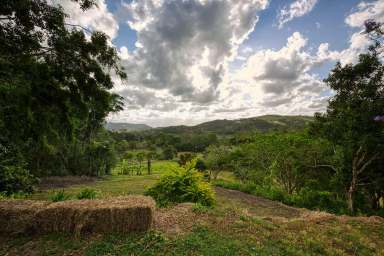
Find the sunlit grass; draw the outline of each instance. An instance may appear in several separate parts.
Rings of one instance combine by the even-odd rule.
[[[147,175],[147,170],[143,167],[143,175],[118,175],[116,171],[111,176],[106,176],[94,183],[80,185],[76,185],[62,189],[55,189],[47,191],[43,191],[32,194],[28,199],[44,200],[48,200],[52,195],[58,191],[64,190],[67,195],[74,197],[78,194],[85,188],[91,188],[97,191],[99,197],[107,197],[134,194],[142,194],[159,179],[161,175],[177,165],[177,162],[167,161],[153,161],[151,175]]]

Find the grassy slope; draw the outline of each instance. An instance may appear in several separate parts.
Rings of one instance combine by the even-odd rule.
[[[152,132],[158,132],[158,131],[170,133],[180,134],[189,133],[212,132],[216,134],[232,134],[238,132],[247,132],[255,130],[263,131],[276,130],[300,130],[304,128],[309,122],[313,121],[313,117],[305,116],[290,116],[268,115],[264,116],[234,120],[216,120],[203,123],[198,125],[192,126],[174,126],[159,128],[149,131]]]
[[[179,221],[178,225],[173,224],[168,227],[174,229],[177,225],[178,235],[171,235],[165,230],[155,230],[146,234],[138,235],[114,235],[85,237],[80,239],[60,234],[32,237],[25,236],[0,238],[0,256],[7,252],[11,255],[160,255],[384,255],[384,224],[367,219],[341,218],[337,217],[323,218],[296,218],[302,210],[293,208],[291,213],[287,207],[275,202],[269,202],[265,199],[248,196],[224,190],[217,190],[217,206],[213,209],[206,209],[198,207],[187,207],[188,211],[171,216]],[[125,176],[113,176],[86,186],[95,188],[103,192],[104,196],[132,193],[142,193],[145,186],[149,186],[159,177],[161,170],[166,169],[174,163],[160,162],[154,164],[155,173],[150,176],[133,177]],[[71,193],[75,193],[83,186],[75,186],[65,190]],[[35,198],[46,198],[48,192],[38,194]],[[230,175],[225,173],[223,177],[227,179],[233,179]]]

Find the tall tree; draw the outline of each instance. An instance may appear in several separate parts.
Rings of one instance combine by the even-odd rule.
[[[116,50],[108,44],[108,37],[103,33],[96,31],[92,32],[75,24],[66,23],[66,15],[61,7],[48,4],[46,0],[7,0],[1,2],[0,9],[0,129],[0,145],[5,148],[15,148],[27,162],[27,167],[33,174],[44,175],[50,162],[59,163],[54,166],[65,165],[72,162],[68,160],[68,153],[75,149],[101,151],[91,147],[92,138],[96,135],[108,113],[122,109],[121,97],[108,91],[114,86],[111,77],[112,72],[121,78],[125,78],[125,74],[119,65],[119,61]],[[75,0],[84,11],[96,3],[92,0]],[[93,159],[89,158],[89,169]]]
[[[383,114],[384,106],[384,68],[375,51],[366,54],[360,55],[359,60],[356,64],[350,64],[342,66],[339,62],[325,81],[331,89],[335,90],[335,95],[331,98],[325,114],[316,114],[316,120],[312,127],[312,132],[325,137],[343,148],[345,159],[345,173],[344,177],[346,184],[346,189],[348,206],[351,213],[355,212],[355,197],[356,193],[369,184],[371,186],[379,181],[378,179],[371,179],[379,174],[383,175],[383,171],[374,167],[376,162],[383,159],[384,145],[384,127],[381,122],[377,122],[376,117]]]

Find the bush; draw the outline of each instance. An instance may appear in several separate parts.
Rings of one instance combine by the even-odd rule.
[[[54,202],[56,202],[68,200],[70,199],[70,195],[66,194],[64,190],[61,190],[55,193],[51,196],[50,195],[50,200]]]
[[[332,213],[341,214],[347,213],[347,207],[345,202],[341,200],[335,198],[335,197],[331,192],[325,191],[318,191],[304,188],[296,195],[292,196],[292,204],[297,206],[315,210],[324,210]]]
[[[195,167],[198,171],[203,172],[207,170],[206,164],[205,163],[202,159],[198,158],[196,161],[196,163]]]
[[[83,199],[95,199],[97,197],[98,193],[96,190],[90,188],[86,188],[81,191],[80,192],[76,197],[76,198],[80,200]]]
[[[202,174],[195,170],[194,167],[196,164],[196,158],[186,164],[184,167],[176,167],[167,174],[162,177],[157,184],[147,190],[146,195],[152,196],[156,201],[159,206],[166,206],[171,203],[192,202],[199,203],[205,206],[212,206],[215,201],[215,194],[210,184],[204,181]]]
[[[0,192],[4,193],[5,195],[9,196],[16,193],[26,193],[28,194],[34,192],[34,186],[37,182],[39,180],[32,175],[25,169],[21,166],[13,166],[0,166]]]
[[[315,210],[321,210],[336,214],[347,214],[347,208],[346,203],[342,200],[335,197],[333,193],[326,191],[320,191],[308,189],[302,189],[298,194],[290,195],[285,192],[280,188],[275,186],[262,186],[251,183],[228,182],[221,180],[217,180],[214,185],[229,189],[238,190],[250,194],[264,197],[272,200],[279,201],[285,204],[297,207],[300,207]]]

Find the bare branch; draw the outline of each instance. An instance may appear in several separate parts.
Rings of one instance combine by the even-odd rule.
[[[362,166],[357,173],[357,174],[361,174],[366,168],[367,167],[379,156],[379,153],[374,154],[363,166]]]
[[[83,30],[89,33],[90,34],[94,33],[93,32],[93,31],[87,28],[77,24],[64,23],[64,25],[68,26],[81,28]]]

